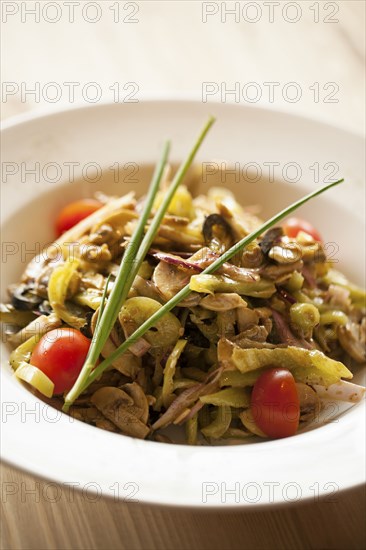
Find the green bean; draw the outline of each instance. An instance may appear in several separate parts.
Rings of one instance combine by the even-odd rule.
[[[293,325],[300,331],[305,334],[311,333],[314,327],[319,324],[320,319],[320,315],[318,309],[314,305],[307,303],[296,303],[291,306],[290,311],[290,318]]]
[[[300,290],[298,290],[292,293],[294,297],[298,303],[312,303],[311,299],[303,292]]]
[[[187,340],[181,340],[183,339],[177,341],[173,350],[169,356],[166,363],[164,370],[164,374],[162,394],[162,398],[164,407],[167,408],[170,404],[171,397],[173,393],[174,389],[174,385],[173,380],[175,374],[176,368],[177,363],[184,348],[187,343]]]
[[[320,324],[322,325],[335,324],[339,326],[343,326],[347,324],[348,320],[348,316],[343,312],[339,310],[331,310],[333,311],[328,311],[320,315]]]
[[[153,406],[153,410],[156,411],[160,412],[162,407],[162,387],[160,386],[155,389],[153,394],[156,399],[156,401]]]
[[[297,272],[299,271],[294,271],[291,275],[290,279],[288,281],[285,286],[286,290],[287,290],[292,293],[296,291],[298,291],[302,288],[304,280],[304,278],[301,273]]]
[[[196,445],[197,441],[198,423],[198,417],[197,413],[185,423],[186,435],[186,437],[188,445]]]

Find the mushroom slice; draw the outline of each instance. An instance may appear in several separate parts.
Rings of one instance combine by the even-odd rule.
[[[258,324],[260,318],[257,309],[251,309],[247,307],[245,308],[238,308],[236,312],[237,318],[238,329],[239,333],[243,332],[250,327]]]
[[[174,266],[187,273],[194,272],[201,272],[203,269],[196,263],[194,263],[187,259],[185,259],[177,255],[171,253],[159,251],[153,251],[152,254],[154,257],[158,259]],[[194,257],[195,255],[191,256]]]
[[[71,417],[88,423],[92,423],[103,418],[104,418],[100,411],[95,407],[78,407],[74,406],[70,408],[70,415]]]
[[[108,386],[106,386],[96,391],[91,398],[92,403],[104,414],[108,409],[115,408],[121,405],[126,406],[133,405],[133,398],[121,389]]]
[[[112,364],[113,367],[122,374],[131,378],[134,379],[141,367],[141,359],[128,351],[120,356],[115,359]],[[102,350],[101,354],[104,358],[108,358],[118,347],[112,342],[111,338],[108,338]]]
[[[133,400],[135,407],[140,411],[137,416],[145,425],[148,421],[149,407],[148,402],[145,394],[143,390],[140,385],[135,382],[129,383],[122,386],[123,389]]]
[[[155,300],[159,302],[163,303],[164,301],[158,292],[156,287],[153,282],[144,278],[139,275],[136,275],[132,288],[137,292],[139,296],[147,297]]]
[[[108,431],[112,432],[119,433],[119,431],[117,427],[114,423],[110,421],[106,418],[102,416],[102,417],[95,420],[95,426],[99,428]]]
[[[153,273],[152,279],[159,292],[166,302],[168,301],[174,296],[189,282],[189,275],[185,272],[180,270],[175,266],[168,264],[164,261],[160,261]]]
[[[107,225],[111,227],[114,231],[118,231],[122,234],[124,233],[126,224],[132,220],[138,219],[139,217],[135,211],[123,208],[117,211],[107,214],[104,218],[100,218],[96,224],[91,228],[91,234],[95,234],[99,231],[102,226]]]
[[[246,308],[247,304],[238,293],[216,293],[215,294],[207,296],[200,300],[200,305],[206,309],[214,311],[227,311],[232,310],[238,308]]]
[[[298,248],[286,246],[279,244],[281,245],[276,245],[271,248],[268,253],[268,257],[273,260],[279,264],[293,264],[301,259],[301,252]]]
[[[248,408],[243,411],[239,414],[239,417],[246,430],[252,434],[256,435],[263,438],[266,438],[267,436],[257,425],[253,416],[251,409]]]
[[[259,269],[260,274],[268,279],[273,280],[279,282],[282,277],[290,274],[295,271],[301,272],[303,267],[303,263],[301,259],[299,261],[292,263],[273,265],[275,264],[267,264],[260,268]]]
[[[244,268],[238,267],[232,264],[225,262],[222,267],[218,269],[218,273],[229,276],[235,281],[240,282],[258,282],[260,279],[260,275],[258,274],[258,270]]]
[[[63,262],[63,257],[61,247],[55,243],[51,245],[45,250],[32,259],[27,266],[22,276],[22,281],[28,284],[37,283],[46,277],[49,277],[49,273],[56,267]]]
[[[136,407],[134,404],[133,398],[121,389],[112,387],[105,387],[96,391],[91,398],[91,401],[104,416],[114,424],[126,435],[138,438],[143,439],[148,435],[149,429],[136,415]]]

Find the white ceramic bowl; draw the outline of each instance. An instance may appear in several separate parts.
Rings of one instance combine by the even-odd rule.
[[[198,154],[197,162],[224,159],[247,171],[249,163],[265,177],[273,165],[278,182],[264,181],[238,185],[231,179],[226,182],[244,204],[256,203],[263,206],[262,216],[271,214],[305,192],[321,184],[325,175],[335,171],[335,177],[345,177],[347,183],[314,200],[302,209],[302,214],[316,225],[329,245],[329,251],[342,269],[359,284],[364,284],[364,146],[362,138],[320,123],[281,113],[235,105],[213,104],[185,101],[147,101],[138,104],[102,105],[39,116],[22,117],[4,127],[2,141],[2,301],[8,284],[17,281],[25,265],[41,246],[52,239],[52,220],[59,207],[76,197],[88,196],[101,187],[100,182],[74,183],[68,175],[73,162],[75,180],[84,172],[89,179],[93,177],[91,163],[96,163],[110,176],[112,171],[107,168],[117,163],[150,164],[157,160],[162,142],[167,136],[173,142],[172,161],[182,161],[209,112],[217,115],[217,121]],[[59,482],[66,489],[70,484],[99,499],[100,495],[163,505],[213,507],[277,505],[327,495],[331,499],[336,492],[363,483],[365,475],[365,425],[364,402],[353,407],[323,426],[287,439],[227,447],[192,447],[137,440],[96,429],[55,411],[36,398],[14,378],[7,363],[8,349],[2,346],[2,455],[4,460],[35,475]],[[140,194],[144,185],[137,174],[137,182],[132,184],[129,180],[106,184],[109,190],[123,195],[133,187]],[[282,173],[286,179],[297,179],[299,165],[302,174],[298,182],[280,181]],[[33,167],[40,178],[25,173]]]

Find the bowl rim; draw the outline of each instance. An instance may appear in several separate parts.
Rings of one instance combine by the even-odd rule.
[[[195,93],[179,93],[181,92],[163,94],[163,93],[146,92],[141,97],[138,103],[158,105],[167,103],[176,104],[196,104],[219,106],[225,106],[225,108],[243,109],[250,111],[257,110],[269,114],[276,114],[293,119],[298,119],[299,121],[312,123],[343,132],[360,139],[365,139],[365,133],[354,131],[318,118],[314,116],[308,116],[298,113],[291,113],[288,109],[279,107],[274,108],[268,105],[248,104],[230,102],[224,103],[217,99],[211,99],[204,104]],[[76,102],[73,104],[61,104],[56,107],[52,106],[44,106],[19,113],[0,121],[0,132],[12,129],[16,126],[36,120],[64,114],[71,112],[93,110],[107,107],[129,105],[135,103],[117,103],[106,99],[95,103],[90,103]]]

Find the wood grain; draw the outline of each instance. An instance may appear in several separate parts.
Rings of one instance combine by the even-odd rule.
[[[295,550],[311,549],[360,550],[366,547],[366,497],[364,487],[336,495],[335,502],[318,501],[259,512],[209,512],[183,509],[161,508],[134,503],[127,504],[103,498],[92,503],[80,492],[68,493],[7,466],[1,465],[2,504],[1,519],[1,549],[6,550],[45,550],[51,549],[110,550],[118,548],[122,550],[237,550],[268,550],[272,549]]]

